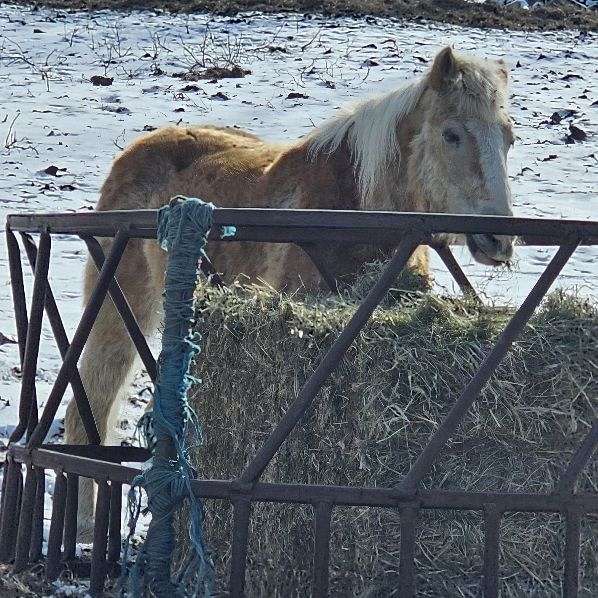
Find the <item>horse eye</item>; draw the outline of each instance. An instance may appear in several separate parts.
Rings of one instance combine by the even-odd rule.
[[[460,142],[460,138],[458,134],[454,131],[450,129],[445,129],[442,134],[444,139],[447,143],[458,145]]]

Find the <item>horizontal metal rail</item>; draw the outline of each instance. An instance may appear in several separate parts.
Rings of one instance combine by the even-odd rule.
[[[422,235],[423,243],[432,242],[425,237],[439,233],[512,235],[521,237],[523,243],[531,245],[554,245],[571,237],[581,238],[583,245],[598,244],[598,222],[582,220],[567,220],[509,217],[501,216],[406,213],[370,211],[309,210],[246,208],[215,208],[214,223],[210,239],[221,239],[218,227],[236,226],[236,235],[221,240],[240,241],[306,243],[318,241],[352,243],[394,244],[398,243],[397,233],[417,233]],[[7,223],[11,230],[25,232],[44,232],[112,237],[121,229],[126,229],[131,238],[156,238],[157,226],[157,210],[129,210],[122,211],[75,213],[16,214],[8,216]]]
[[[260,482],[242,489],[236,480],[196,480],[191,483],[195,493],[202,498],[217,499],[228,499],[245,498],[253,502],[264,502],[316,504],[324,502],[339,506],[399,507],[403,505],[417,503],[423,509],[485,510],[490,502],[500,506],[501,512],[564,512],[571,507],[585,513],[598,513],[598,495],[582,493],[569,495],[518,493],[504,493],[432,490],[420,490],[415,494],[406,493],[401,495],[396,488],[264,483]],[[28,451],[25,447],[13,446],[9,451],[16,461],[48,469],[59,468],[66,472],[97,479],[106,479],[127,484],[140,472],[138,468],[46,449],[35,449]]]

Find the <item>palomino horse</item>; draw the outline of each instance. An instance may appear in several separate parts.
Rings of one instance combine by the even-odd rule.
[[[360,103],[314,130],[309,136],[289,145],[272,145],[247,132],[209,126],[161,128],[137,140],[116,159],[101,192],[97,210],[159,208],[176,195],[196,196],[221,206],[413,211],[449,213],[511,215],[511,201],[506,162],[507,153],[514,139],[507,111],[507,72],[503,62],[483,61],[455,55],[449,47],[438,53],[430,70],[424,77],[386,95]],[[113,305],[108,301],[101,309],[81,361],[81,375],[103,440],[106,436],[109,417],[133,370],[135,351]],[[231,243],[211,246],[210,252],[216,267],[228,279],[241,272],[253,279],[261,279],[278,288],[293,289],[318,285],[318,273],[299,249],[282,245],[243,245]],[[159,323],[165,256],[155,241],[131,240],[116,276],[144,333],[151,334]],[[513,251],[512,237],[470,234],[466,242],[476,261],[495,266],[509,261]],[[364,252],[328,249],[337,277],[356,271],[364,260]],[[87,442],[75,404],[71,402],[66,413],[66,442],[76,444]],[[89,527],[93,510],[93,487],[82,483],[79,509],[82,534]],[[96,279],[96,267],[88,260],[85,278],[85,297],[89,297]],[[419,247],[409,266],[427,272],[427,254]]]

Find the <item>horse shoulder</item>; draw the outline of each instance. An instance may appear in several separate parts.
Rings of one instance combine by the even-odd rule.
[[[278,198],[278,205],[272,207],[283,207],[309,209],[357,209],[359,203],[352,166],[347,148],[341,148],[331,155],[310,155],[308,143],[303,142],[293,146],[282,152],[267,170],[264,176],[264,194],[272,198]]]

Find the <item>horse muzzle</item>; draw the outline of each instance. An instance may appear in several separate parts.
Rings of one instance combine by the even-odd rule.
[[[476,261],[482,264],[492,266],[496,266],[508,264],[512,258],[515,239],[513,236],[484,234],[472,234],[466,236],[467,245],[472,255]]]

